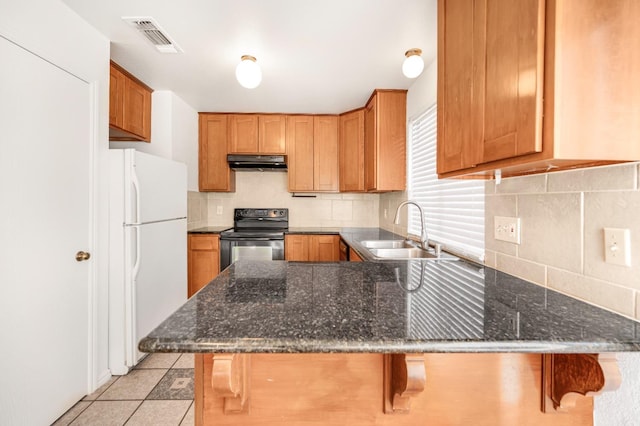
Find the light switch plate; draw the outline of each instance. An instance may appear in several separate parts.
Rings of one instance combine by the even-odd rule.
[[[604,228],[604,240],[605,262],[617,265],[626,266],[631,266],[630,239],[630,229],[612,228]]]
[[[219,205],[216,208],[216,214],[218,215],[222,215],[223,213],[223,206]]]
[[[514,217],[508,217],[494,216],[494,239],[519,244],[521,243],[520,236],[520,218]]]

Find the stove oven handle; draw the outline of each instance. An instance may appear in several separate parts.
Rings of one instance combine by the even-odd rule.
[[[254,237],[248,238],[236,238],[222,237],[221,235],[221,240],[226,241],[245,241],[249,242],[254,241],[281,241],[284,239],[280,238],[259,238],[261,237],[255,238]]]

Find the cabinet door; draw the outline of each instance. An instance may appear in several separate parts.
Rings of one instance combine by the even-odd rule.
[[[131,79],[125,79],[124,102],[124,129],[139,136],[145,141],[149,142],[151,134],[151,94],[147,89]]]
[[[259,152],[263,154],[286,154],[286,143],[285,139],[286,131],[286,116],[282,115],[259,115]]]
[[[286,134],[287,141],[288,169],[288,188],[290,192],[301,191],[314,191],[314,134],[313,127],[314,123],[313,116],[300,116],[288,116]]]
[[[484,60],[487,68],[477,67],[478,71],[474,77],[474,86],[483,88],[484,105],[478,116],[481,120],[483,163],[542,151],[542,98],[544,43],[544,0],[524,0],[516,2],[508,0],[487,0],[476,3],[475,15],[478,22],[482,22],[482,17],[487,16],[482,29],[474,34],[474,38],[481,38],[474,47],[485,45],[486,51]],[[482,49],[476,49],[475,53],[480,54]]]
[[[349,257],[351,262],[362,262],[363,260],[357,253],[357,252],[350,248],[350,252]]]
[[[219,235],[194,234],[190,234],[188,240],[188,297],[190,297],[207,284],[219,274]]]
[[[289,261],[310,261],[310,251],[309,247],[310,243],[310,236],[306,235],[285,235],[285,259]]]
[[[228,116],[223,114],[200,114],[199,119],[199,191],[218,191],[227,192],[235,190],[235,177],[234,172],[230,170],[227,161],[227,122]]]
[[[310,254],[310,261],[325,262],[340,261],[340,250],[339,243],[340,239],[339,235],[311,235]]]
[[[377,127],[376,123],[377,119],[376,114],[377,110],[376,99],[374,95],[367,105],[365,109],[365,188],[368,192],[376,189],[377,175],[376,164],[377,166],[377,148],[376,144],[377,140]]]
[[[111,65],[110,70],[110,85],[109,89],[110,93],[109,104],[109,126],[116,126],[122,128],[124,124],[123,122],[124,116],[124,101],[123,99],[125,87],[124,88],[125,78],[124,74]]]
[[[473,73],[474,67],[481,66],[474,57],[474,36],[474,11],[471,3],[451,0],[439,0],[438,9],[438,93],[437,166],[438,174],[473,166],[482,162],[482,153],[479,141],[479,130],[475,130],[480,121],[472,121],[473,114],[480,109],[480,103],[476,100],[474,106],[472,93],[474,80]]]
[[[314,136],[313,140],[314,150],[314,190],[319,191],[339,191],[339,186],[338,179],[339,175],[338,168],[338,116],[314,116]]]
[[[364,190],[364,110],[359,110],[340,116],[339,155],[339,179],[341,192],[360,192]]]
[[[376,162],[375,190],[380,192],[385,191],[398,191],[406,189],[406,90],[385,90],[377,92],[376,131],[377,140],[374,144],[377,150],[375,156]]]
[[[235,114],[233,115],[229,115],[229,153],[242,153],[255,154],[259,153],[258,144],[258,116],[250,114]]]
[[[544,0],[527,0],[516,2],[505,0],[484,0],[473,3],[450,0],[440,0],[438,10],[439,28],[438,43],[438,174],[472,167],[488,162],[542,151],[542,112],[544,40]]]

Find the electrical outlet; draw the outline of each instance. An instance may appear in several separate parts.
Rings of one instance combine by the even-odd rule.
[[[520,244],[520,218],[514,217],[508,217],[494,216],[494,238],[498,240],[509,242],[517,244]]]
[[[222,215],[223,213],[223,207],[222,205],[218,205],[216,208],[216,214],[218,215]]]
[[[383,216],[386,220],[388,216],[388,212],[387,209],[383,209]]]
[[[604,228],[604,239],[605,261],[608,263],[625,266],[631,266],[630,239],[630,229],[608,228]]]

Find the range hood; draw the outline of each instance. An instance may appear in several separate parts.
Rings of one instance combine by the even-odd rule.
[[[232,170],[247,171],[287,171],[286,159],[286,155],[250,155],[228,154],[227,159],[229,166]]]

